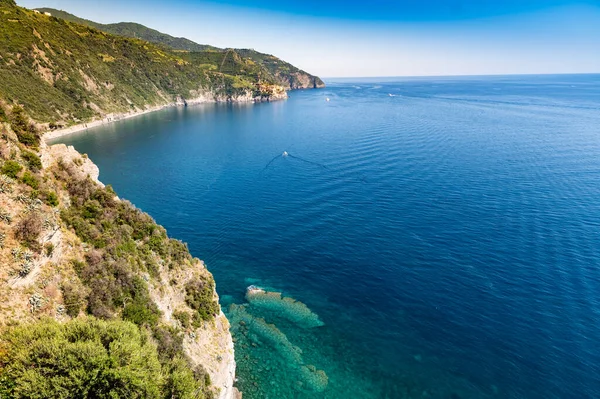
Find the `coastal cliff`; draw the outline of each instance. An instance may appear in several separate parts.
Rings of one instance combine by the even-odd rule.
[[[100,390],[119,396],[122,388],[129,393],[144,392],[143,397],[204,398],[234,399],[235,361],[229,323],[221,311],[213,279],[203,262],[190,256],[185,244],[173,239],[147,215],[116,195],[113,190],[98,180],[99,170],[87,157],[64,145],[46,146],[33,122],[27,118],[21,108],[0,104],[0,276],[0,396],[14,398],[72,396],[84,389],[92,396]],[[113,363],[90,359],[115,356],[128,363],[111,369]],[[68,367],[67,378],[56,378],[64,367]],[[76,354],[85,348],[90,358],[81,358]],[[137,344],[138,348],[125,354],[121,348],[134,348]],[[76,331],[88,331],[76,333],[77,338],[64,338]],[[104,344],[108,333],[113,344]],[[99,333],[99,342],[89,337]],[[97,381],[108,378],[102,385]]]
[[[0,1],[0,97],[8,103],[22,105],[30,117],[52,129],[103,119],[108,115],[134,113],[183,101],[189,103],[199,98],[203,101],[235,102],[242,101],[271,101],[286,98],[285,91],[294,88],[323,86],[319,79],[273,57],[234,49],[195,51],[177,50],[163,44],[108,33],[92,26],[70,21],[40,12],[18,7],[10,0]],[[281,68],[274,67],[279,61]]]

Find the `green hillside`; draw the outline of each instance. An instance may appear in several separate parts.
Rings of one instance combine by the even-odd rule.
[[[78,17],[62,10],[58,10],[50,8],[37,8],[38,11],[51,13],[55,17],[61,18],[73,22],[90,26],[103,31],[117,35],[145,40],[153,43],[165,45],[174,49],[188,51],[203,51],[212,49],[221,50],[212,46],[199,44],[185,38],[179,38],[171,36],[139,24],[131,22],[125,22],[110,24],[102,24]]]
[[[142,40],[109,34],[95,28],[18,7],[11,0],[0,0],[0,99],[10,104],[21,104],[32,118],[39,122],[65,124],[88,120],[111,113],[143,109],[148,106],[172,103],[176,98],[188,99],[208,94],[221,101],[234,101],[237,96],[252,96],[267,99],[284,89],[277,86],[278,82],[262,65],[240,57],[235,51],[216,52],[212,51],[194,52],[175,51],[167,47]]]
[[[210,50],[223,52],[232,51],[229,49],[221,49],[207,45],[199,44],[185,38],[177,38],[157,31],[136,23],[126,22],[111,24],[102,24],[80,18],[67,12],[50,8],[37,8],[41,12],[48,12],[57,17],[70,21],[94,27],[105,32],[127,37],[142,39],[157,44],[167,46],[175,50],[191,51],[192,52]],[[261,53],[251,49],[234,49],[234,51],[246,59],[252,61],[265,68],[268,72],[268,76],[288,89],[311,88],[325,87],[321,79],[302,70],[272,55]]]

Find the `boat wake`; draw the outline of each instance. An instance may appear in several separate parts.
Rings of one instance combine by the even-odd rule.
[[[267,163],[263,170],[264,171],[270,167],[274,162],[281,158],[290,158],[309,164],[325,169],[329,169],[327,166],[321,163],[316,162],[308,160],[304,158],[297,156],[291,154],[286,151],[285,151],[281,154],[276,156]]]
[[[313,161],[291,154],[285,150],[282,154],[276,156],[268,162],[261,172],[261,174],[267,170],[271,165],[281,158],[288,158],[308,164],[330,172],[339,175],[340,173],[335,171],[326,165],[325,164]],[[356,180],[362,183],[367,183],[366,177],[361,174],[357,174],[354,177]],[[337,176],[338,178],[342,178],[342,176]]]

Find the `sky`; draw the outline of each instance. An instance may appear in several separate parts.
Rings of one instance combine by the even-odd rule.
[[[103,23],[120,22],[137,22],[171,35],[219,47],[250,48],[277,56],[311,73],[324,77],[423,76],[571,73],[600,73],[600,0],[373,0],[360,2],[349,0],[248,0],[203,1],[197,0],[16,0],[19,5],[30,8],[45,6],[64,10],[81,17]]]

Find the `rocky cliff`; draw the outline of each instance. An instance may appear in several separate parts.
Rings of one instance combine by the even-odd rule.
[[[155,386],[155,391],[147,391],[143,397],[189,397],[230,399],[234,394],[235,363],[229,325],[219,306],[213,278],[202,262],[192,257],[184,244],[167,236],[166,231],[145,214],[98,181],[99,170],[87,157],[64,145],[47,146],[41,139],[34,123],[28,120],[20,108],[0,104],[0,323],[0,397],[40,397],[75,396],[84,387],[92,397],[98,393],[93,389],[114,389],[96,387],[93,383],[98,375],[111,376],[115,388],[125,386],[130,392]],[[107,363],[87,364],[88,359],[68,356],[68,348],[47,347],[47,343],[66,333],[63,329],[82,328],[91,329],[123,329],[133,334],[141,334],[142,342],[150,342],[148,359],[142,359],[135,379],[121,369],[103,370]],[[19,338],[39,327],[49,336],[36,347],[34,336],[27,339],[28,345],[20,344]],[[68,360],[69,370],[81,370],[77,377],[58,379],[54,378]],[[117,347],[109,345],[102,349],[110,355]],[[48,319],[59,322],[47,327]],[[84,348],[73,348],[73,356]],[[97,324],[98,319],[114,324]],[[80,345],[87,345],[83,334]]]

